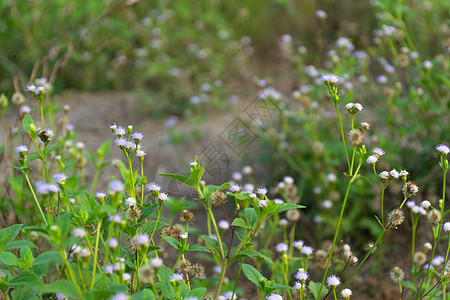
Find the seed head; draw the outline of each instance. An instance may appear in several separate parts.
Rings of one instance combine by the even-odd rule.
[[[418,186],[412,181],[409,181],[404,184],[402,189],[404,196],[408,198],[409,197],[413,196],[417,194],[419,190]]]
[[[438,210],[434,209],[433,209],[428,212],[428,219],[430,224],[434,227],[438,226],[441,220],[441,214]]]
[[[366,122],[362,122],[360,125],[361,129],[364,131],[366,131],[370,129],[370,124]]]
[[[292,222],[297,222],[300,218],[300,213],[298,209],[292,209],[287,211],[286,216],[287,219]]]
[[[190,273],[192,266],[190,261],[186,259],[182,259],[177,266],[177,272],[186,274]]]
[[[227,201],[228,200],[226,194],[220,191],[215,191],[211,196],[211,202],[214,207],[220,207],[224,205]]]
[[[405,216],[402,210],[395,208],[397,209],[394,209],[389,213],[388,218],[389,221],[395,228],[403,223]]]
[[[414,263],[419,267],[423,265],[426,262],[427,258],[426,254],[424,252],[420,251],[419,251],[414,254]]]
[[[348,134],[350,140],[355,146],[360,147],[361,142],[364,140],[363,135],[363,131],[360,129],[352,129]]]
[[[50,142],[52,139],[54,135],[53,131],[49,129],[45,129],[40,132],[39,137],[41,140],[41,141],[45,143],[45,144]]]
[[[204,266],[198,263],[197,263],[192,266],[191,270],[193,277],[199,279],[204,278],[205,274],[204,276],[205,269]]]
[[[141,267],[139,271],[139,278],[142,283],[151,283],[155,274],[154,270],[151,266],[147,265],[145,265]]]
[[[180,214],[180,221],[183,222],[193,223],[193,222],[195,219],[194,213],[192,211],[188,210],[183,210]]]
[[[400,267],[396,266],[397,267],[394,267],[390,273],[391,280],[395,283],[397,283],[401,282],[404,278],[404,272]]]

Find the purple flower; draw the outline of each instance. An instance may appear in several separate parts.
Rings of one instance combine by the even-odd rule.
[[[121,192],[124,188],[124,184],[117,180],[110,182],[109,187],[110,193],[114,193]]]
[[[114,139],[114,143],[116,144],[116,146],[120,147],[124,147],[127,142],[124,138],[121,137],[115,140]]]

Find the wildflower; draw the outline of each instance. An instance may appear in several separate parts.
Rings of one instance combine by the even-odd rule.
[[[366,122],[362,122],[360,125],[361,129],[364,131],[366,131],[370,129],[370,124]]]
[[[341,296],[345,299],[347,299],[345,300],[349,299],[352,294],[352,291],[350,289],[346,288],[347,289],[343,289],[341,292]]]
[[[211,198],[211,202],[214,207],[220,207],[224,205],[227,201],[228,200],[226,194],[220,191],[216,191],[212,193]]]
[[[124,147],[128,150],[132,149],[135,145],[134,143],[130,141],[126,141]]]
[[[427,257],[425,253],[421,251],[419,251],[414,254],[414,264],[415,264],[419,267],[423,265],[427,260]]]
[[[389,173],[390,172],[384,171],[379,174],[379,178],[384,182],[388,181],[390,176]]]
[[[31,109],[28,105],[24,105],[20,107],[19,114],[22,115],[29,114],[31,110]]]
[[[84,229],[80,228],[77,228],[72,231],[72,234],[74,237],[82,239],[83,238],[86,236],[86,233]]]
[[[403,182],[406,182],[407,177],[409,174],[410,173],[405,170],[401,170],[399,173],[400,177],[402,178]]]
[[[401,282],[404,278],[404,272],[400,267],[396,266],[397,267],[394,267],[390,273],[391,280],[395,283],[397,283]]]
[[[324,209],[328,209],[327,210],[332,208],[333,204],[332,201],[327,199],[328,200],[324,200],[321,204],[321,205]]]
[[[438,144],[440,145],[436,146],[436,150],[442,155],[445,157],[450,152],[450,148],[447,146],[443,144]]]
[[[257,197],[258,196],[254,193],[250,193],[249,196],[251,199],[256,199]]]
[[[423,62],[423,65],[424,69],[428,70],[432,68],[432,63],[430,61],[426,60]]]
[[[122,219],[121,215],[120,214],[116,214],[114,215],[110,215],[109,217],[109,221],[115,223],[121,223]]]
[[[285,203],[282,199],[276,198],[277,199],[273,199],[273,202],[277,204],[280,204]]]
[[[114,296],[109,299],[111,300],[128,300],[129,298],[125,293],[121,292],[114,295]]]
[[[289,176],[285,176],[283,180],[287,185],[292,185],[294,183],[294,179],[293,178]]]
[[[147,189],[151,192],[159,192],[161,190],[161,186],[155,183],[151,183],[147,185]]]
[[[242,180],[242,174],[239,172],[233,172],[231,177],[232,177],[233,180],[238,182]]]
[[[302,246],[301,253],[302,254],[303,254],[307,256],[311,255],[313,253],[314,249],[312,247],[308,246],[304,246],[303,248]]]
[[[147,246],[150,241],[150,235],[147,233],[143,233],[145,234],[138,234],[136,237],[136,244],[138,245]]]
[[[183,280],[183,274],[177,273],[175,273],[170,276],[170,281],[173,282]]]
[[[39,137],[43,143],[49,143],[53,138],[54,134],[52,130],[48,129],[44,129],[39,133]]]
[[[229,222],[226,220],[220,220],[218,223],[218,227],[224,230],[230,229],[229,228]]]
[[[182,240],[186,240],[188,237],[188,233],[180,233],[180,237]]]
[[[16,148],[16,153],[23,155],[21,154],[24,153],[25,153],[29,151],[28,147],[25,145],[21,145]]]
[[[303,286],[303,284],[301,282],[297,281],[298,282],[295,282],[293,287],[295,288],[293,289],[300,290]]]
[[[58,173],[53,176],[54,178],[54,179],[57,183],[64,184],[67,178],[67,176],[63,173]]]
[[[277,252],[281,252],[279,253],[286,252],[288,249],[288,245],[284,243],[278,243],[275,248]]]
[[[140,150],[136,151],[136,156],[139,158],[143,158],[146,154],[144,151]]]
[[[375,156],[379,157],[385,154],[385,152],[380,148],[375,148],[372,150],[372,154],[377,155]]]
[[[230,184],[230,189],[229,187],[230,192],[236,193],[240,191],[242,189],[238,186],[240,185],[234,184]]]
[[[90,250],[86,248],[82,248],[79,253],[78,255],[80,258],[89,257],[91,254]]]
[[[280,219],[278,223],[279,226],[283,227],[287,227],[289,224],[288,220],[284,219]]]
[[[434,209],[428,212],[428,219],[430,224],[434,227],[438,226],[441,220],[441,214],[438,210]]]
[[[266,195],[268,191],[267,188],[263,187],[258,187],[260,188],[256,189],[256,194],[262,196]]]
[[[370,155],[367,159],[367,163],[371,165],[374,165],[378,160],[377,156],[375,155]]]
[[[315,13],[316,17],[320,19],[324,19],[327,18],[327,15],[325,11],[321,10],[317,10]]]
[[[123,191],[124,187],[124,186],[120,181],[116,180],[114,181],[112,181],[108,186],[111,194],[114,194]]]
[[[131,275],[128,273],[123,273],[122,277],[125,282],[129,281],[131,279]]]
[[[268,295],[265,299],[266,300],[283,300],[283,297],[277,293],[272,293]]]
[[[307,279],[308,281],[309,276],[307,272],[305,272],[303,268],[300,268],[296,274],[295,273],[295,278],[301,282],[301,283],[305,283],[306,281]]]
[[[332,287],[334,289],[341,284],[340,278],[335,275],[330,275],[332,276],[327,277],[327,285],[328,287]]]
[[[298,240],[293,242],[293,247],[298,248],[296,249],[301,249],[303,247],[304,243],[304,241],[302,240]]]
[[[417,194],[419,190],[418,186],[412,181],[408,181],[403,185],[402,189],[404,196],[408,198],[408,197],[413,196]]]
[[[158,196],[158,198],[159,200],[164,202],[165,201],[168,199],[168,195],[165,193],[160,193]]]
[[[163,265],[163,260],[160,258],[152,258],[150,262],[150,266],[153,268],[158,269]]]
[[[333,74],[322,74],[321,76],[321,80],[325,83],[329,83],[334,84],[338,83],[339,79],[339,77]]]
[[[427,200],[425,200],[421,202],[420,205],[422,207],[425,209],[428,209],[431,205],[431,203]]]
[[[131,136],[133,139],[135,143],[135,144],[139,144],[142,139],[143,139],[144,135],[142,133],[138,132],[135,132],[131,134]]]
[[[117,247],[118,246],[118,242],[116,238],[112,237],[111,237],[109,241],[109,247],[113,249]]]
[[[125,135],[126,133],[125,129],[122,127],[120,126],[116,128],[115,132],[116,136],[117,136],[121,137]]]
[[[445,233],[448,233],[450,230],[450,222],[447,222],[443,224],[443,229]]]
[[[410,200],[406,202],[405,205],[409,208],[413,208],[415,206],[415,202],[412,200]]]
[[[268,205],[268,201],[266,200],[259,200],[258,202],[258,206],[261,208],[263,208],[267,206]]]
[[[354,114],[363,110],[363,106],[359,103],[349,103],[345,105],[345,107],[349,113],[353,115]]]
[[[399,176],[399,174],[397,170],[394,169],[390,171],[390,176],[395,179],[397,179]]]
[[[434,257],[432,261],[431,260],[431,265],[434,266],[438,267],[439,266],[445,262],[445,258],[443,256],[439,255],[435,257]]]
[[[397,209],[394,209],[389,213],[388,218],[389,222],[393,225],[392,226],[396,227],[402,224],[404,220],[405,217],[403,211],[399,209],[395,208]]]
[[[424,247],[424,249],[425,253],[432,249],[432,247],[431,243],[428,242],[423,245]]]

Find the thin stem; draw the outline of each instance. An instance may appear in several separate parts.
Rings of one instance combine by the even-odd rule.
[[[94,285],[95,280],[95,276],[97,263],[98,247],[99,243],[99,238],[101,230],[102,220],[100,220],[98,225],[97,228],[96,242],[95,246],[94,257],[94,264],[92,274],[92,280],[91,282],[90,289],[92,289]]]
[[[32,186],[29,180],[28,176],[26,172],[24,172],[26,180],[31,191],[34,199],[39,210],[44,221],[47,226],[48,224],[48,223],[39,203],[36,196]]]
[[[244,263],[245,257],[243,257],[239,267],[238,272],[236,277],[235,282],[233,289],[233,293],[231,297],[231,299],[234,299],[235,292],[237,287],[238,280],[241,272],[243,263]]]
[[[344,149],[347,162],[349,170],[351,170],[351,167],[348,155],[345,139],[344,130],[343,132],[343,127],[339,111],[338,107],[338,103],[336,101],[335,106],[336,111],[338,118],[341,135],[342,140]]]
[[[224,261],[223,265],[222,263],[222,268],[220,276],[219,282],[216,293],[215,298],[215,300],[217,300],[220,294],[220,293],[225,276],[225,273],[227,266],[226,262]]]
[[[322,281],[318,294],[321,295],[322,290],[325,283],[326,278],[327,274],[331,261],[335,245],[340,228],[343,216],[350,189],[354,177],[352,177],[348,184],[343,204],[341,210],[340,215],[333,240],[332,245],[329,256],[327,262],[327,264]]]
[[[210,217],[212,224],[214,228],[215,233],[217,237],[217,239],[221,253],[222,258],[223,262],[225,260],[225,256],[219,231],[213,215],[212,211],[210,207],[207,207],[208,214]]]

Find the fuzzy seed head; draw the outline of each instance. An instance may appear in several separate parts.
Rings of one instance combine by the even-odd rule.
[[[300,213],[298,209],[292,209],[287,211],[286,216],[287,219],[292,222],[297,222],[300,218]]]
[[[154,270],[151,266],[147,265],[145,265],[141,267],[139,271],[139,278],[142,283],[151,283],[155,274]]]
[[[183,210],[180,214],[180,220],[181,222],[192,223],[195,219],[194,213],[192,211],[188,210]]]
[[[400,267],[396,266],[397,267],[394,267],[390,273],[391,280],[395,283],[397,283],[401,282],[404,278],[404,272]]]
[[[419,191],[419,187],[412,181],[407,181],[403,186],[402,190],[405,197],[408,197],[416,195]]]
[[[394,209],[389,213],[388,218],[389,222],[393,225],[392,226],[396,227],[402,224],[404,220],[405,216],[402,210],[395,208],[397,209]]]
[[[356,146],[359,147],[364,139],[363,137],[363,133],[361,129],[352,129],[348,134],[349,137],[351,142]]]
[[[186,259],[182,259],[177,266],[177,272],[186,274],[189,273],[190,273],[192,266],[190,261]]]
[[[211,202],[214,207],[220,207],[224,205],[227,201],[228,200],[226,194],[220,191],[215,191],[211,196]]]
[[[414,254],[414,263],[419,267],[420,267],[427,261],[427,257],[425,253],[421,251],[419,251]]]
[[[205,267],[202,265],[198,263],[197,263],[192,266],[191,271],[194,278],[200,279],[204,278],[205,274]]]
[[[434,227],[438,226],[441,220],[441,214],[438,210],[434,209],[433,209],[428,212],[428,219],[430,224]]]

